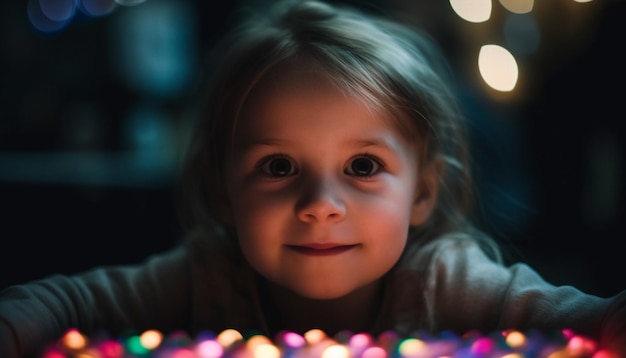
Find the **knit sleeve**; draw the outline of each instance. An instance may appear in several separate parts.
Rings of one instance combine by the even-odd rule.
[[[486,332],[497,329],[516,329],[523,330],[536,329],[546,331],[569,329],[597,340],[603,347],[610,348],[620,352],[626,352],[626,291],[612,297],[604,298],[588,294],[572,286],[556,286],[547,282],[535,271],[526,264],[520,263],[507,267],[490,260],[476,244],[470,240],[460,239],[443,240],[431,250],[429,255],[424,294],[427,309],[432,317],[432,326],[438,329],[450,329],[464,332],[474,329]]]
[[[96,268],[90,271],[73,276],[56,275],[21,285],[11,286],[0,292],[0,356],[5,357],[35,356],[45,345],[55,341],[66,331],[71,328],[76,328],[86,333],[92,333],[96,330],[106,330],[112,332],[121,332],[126,329],[161,328],[165,330],[182,325],[182,320],[190,315],[186,313],[189,287],[185,251],[181,248],[164,254],[154,256],[141,265]]]

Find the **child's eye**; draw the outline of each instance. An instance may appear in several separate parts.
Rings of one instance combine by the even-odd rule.
[[[346,174],[359,177],[368,177],[376,174],[382,169],[382,165],[377,161],[367,156],[359,156],[352,160],[349,164],[345,171]]]
[[[266,174],[273,177],[284,177],[296,174],[296,168],[288,158],[281,156],[272,156],[261,162],[260,169]]]

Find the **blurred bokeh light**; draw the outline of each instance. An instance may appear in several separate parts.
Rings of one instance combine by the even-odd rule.
[[[518,66],[512,54],[504,48],[500,46],[492,44],[482,45],[478,55],[478,66],[482,77],[489,86],[499,91],[507,92],[513,90],[518,78]]]
[[[470,22],[477,23],[483,22],[489,20],[491,15],[492,5],[492,0],[450,0],[450,4],[452,8],[456,13],[460,17],[465,20]]]

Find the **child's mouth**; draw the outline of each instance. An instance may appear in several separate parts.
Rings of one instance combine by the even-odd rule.
[[[337,244],[312,244],[308,245],[285,245],[290,249],[299,253],[311,256],[328,256],[337,255],[348,251],[359,245],[355,244],[349,245]]]

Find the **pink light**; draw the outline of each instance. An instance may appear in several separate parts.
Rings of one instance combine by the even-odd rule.
[[[370,347],[365,350],[361,356],[363,358],[385,358],[387,357],[387,353],[384,349],[380,347],[374,346],[375,347]]]
[[[195,354],[192,350],[184,348],[179,349],[175,350],[171,356],[171,358],[197,358]]]
[[[290,348],[299,348],[305,345],[306,344],[306,340],[300,335],[296,333],[292,332],[286,332],[282,337],[282,341]]]
[[[365,333],[357,333],[350,338],[349,345],[352,347],[364,347],[369,345],[373,342],[371,336]]]
[[[476,340],[471,346],[471,352],[478,355],[481,354],[485,354],[491,352],[494,346],[494,342],[490,339],[485,337],[481,337]]]
[[[594,341],[590,339],[580,336],[573,336],[569,341],[567,345],[567,350],[571,353],[577,355],[581,355],[590,353],[596,350],[596,345]]]
[[[594,358],[618,358],[620,357],[616,354],[609,352],[605,350],[600,350],[594,354],[593,357]]]
[[[57,351],[49,351],[43,354],[42,358],[66,358],[66,356],[64,354]]]
[[[196,345],[196,351],[200,358],[218,358],[222,356],[223,352],[223,348],[217,341],[213,340],[206,340],[201,342]]]
[[[124,353],[124,348],[122,344],[116,341],[104,341],[99,346],[99,350],[103,357],[104,358],[122,358]]]

